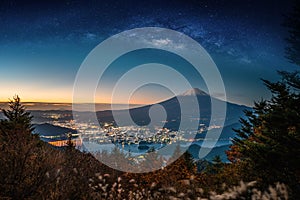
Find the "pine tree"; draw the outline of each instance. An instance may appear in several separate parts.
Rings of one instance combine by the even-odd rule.
[[[264,82],[271,92],[272,92],[273,96],[270,101],[263,101],[255,103],[254,110],[246,113],[248,119],[241,119],[242,128],[237,130],[237,136],[234,140],[231,149],[227,155],[231,155],[230,160],[234,162],[244,162],[248,163],[249,169],[247,173],[256,178],[263,181],[264,185],[271,184],[278,181],[283,182],[290,186],[295,192],[300,185],[299,167],[300,165],[300,97],[299,93],[295,92],[287,82],[287,81],[283,76],[283,80],[275,83],[264,80]]]
[[[8,122],[12,125],[16,127],[22,128],[31,132],[33,129],[31,122],[32,122],[32,118],[33,118],[30,113],[26,111],[24,106],[21,104],[20,99],[18,95],[15,95],[12,100],[10,100],[9,104],[9,108],[8,110],[4,109],[2,109],[2,111],[5,117],[7,118],[6,122]]]
[[[141,171],[141,172],[150,171],[154,171],[162,167],[163,165],[163,157],[159,155],[156,151],[154,147],[150,147],[146,154],[145,155],[145,159],[141,162],[139,166]]]
[[[59,154],[54,154],[52,149],[47,145],[46,145],[37,137],[31,133],[32,127],[31,121],[32,117],[25,109],[23,105],[20,103],[20,99],[17,95],[9,103],[9,110],[2,109],[6,119],[0,121],[0,195],[0,199],[37,199],[40,194],[39,194],[49,183],[55,179],[56,166],[59,162],[58,158]]]
[[[211,163],[206,167],[205,172],[208,174],[219,174],[217,173],[221,172],[222,168],[223,168],[224,164],[222,161],[220,156],[218,155],[213,158]]]
[[[300,172],[299,168],[300,164],[300,71],[290,72],[280,71],[281,80],[275,82],[271,82],[267,80],[263,80],[264,83],[271,92],[273,97],[269,100],[263,100],[255,103],[253,111],[246,111],[246,119],[241,119],[242,128],[236,130],[237,136],[234,140],[230,150],[227,152],[228,158],[231,161],[237,166],[243,166],[243,177],[254,178],[260,182],[262,186],[266,186],[275,182],[279,181],[288,185],[292,192],[291,199],[300,196],[299,187],[300,189]],[[300,66],[300,5],[298,1],[293,12],[286,16],[284,24],[288,29],[289,33],[287,40],[288,45],[286,51],[286,56],[290,62]]]
[[[186,151],[183,155],[186,165],[189,171],[194,172],[196,167],[196,165],[194,159],[192,155],[189,151]]]
[[[75,145],[73,141],[72,140],[72,135],[73,134],[69,133],[67,135],[67,140],[66,144],[67,146],[67,150],[71,150],[75,149]]]

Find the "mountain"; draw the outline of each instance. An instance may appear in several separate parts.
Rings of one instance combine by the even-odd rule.
[[[58,126],[47,123],[42,123],[44,124],[38,124],[34,125],[34,129],[33,133],[36,133],[42,136],[51,136],[66,135],[68,133],[77,134],[77,131],[72,129]]]
[[[195,120],[195,118],[200,118],[200,123],[208,126],[210,122],[211,112],[211,104],[214,103],[216,110],[220,109],[225,103],[227,107],[226,117],[217,114],[213,120],[213,125],[221,125],[221,121],[225,119],[225,127],[239,122],[239,118],[244,116],[244,109],[252,109],[245,106],[223,101],[216,98],[212,97],[203,91],[197,88],[189,90],[180,95],[174,97],[162,102],[157,103],[165,109],[166,115],[166,122],[164,126],[165,127],[172,130],[178,130],[181,120],[181,114],[186,118],[191,120]],[[122,110],[114,111],[114,116],[122,119],[120,126],[131,125],[126,114],[129,112],[132,119],[137,125],[148,125],[151,121],[149,115],[149,111],[152,105],[148,105],[140,107],[127,110]],[[97,112],[97,116],[100,123],[109,122],[115,123],[111,110]],[[181,113],[181,109],[180,103],[184,105],[189,111],[189,116],[185,113]],[[200,117],[194,108],[196,99],[200,109]],[[154,115],[157,113],[151,113],[152,120],[160,117],[158,112],[156,116]]]
[[[34,127],[33,134],[38,134],[42,140],[46,142],[60,140],[66,140],[67,138],[67,134],[70,133],[72,134],[72,137],[77,137],[78,135],[76,130],[68,128],[57,126],[48,123],[44,123],[42,124],[36,124],[32,127]]]
[[[183,96],[210,96],[205,92],[203,91],[198,88],[194,88],[189,90],[188,90],[182,94],[180,95]]]

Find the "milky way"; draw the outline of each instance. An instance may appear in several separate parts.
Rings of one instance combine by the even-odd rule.
[[[165,2],[159,1],[108,1],[104,2],[98,1],[46,1],[42,2],[28,1],[0,1],[0,70],[8,75],[3,81],[8,81],[14,78],[19,78],[23,75],[13,73],[17,71],[24,74],[28,73],[29,78],[36,77],[44,87],[48,87],[51,81],[52,86],[59,85],[71,87],[76,72],[82,61],[89,51],[106,38],[122,31],[134,28],[151,26],[169,28],[184,33],[199,42],[210,54],[219,68],[223,76],[225,85],[228,89],[229,99],[241,103],[250,104],[255,99],[267,96],[266,91],[260,82],[258,78],[276,79],[276,70],[281,69],[292,70],[296,68],[284,59],[284,52],[286,32],[281,25],[283,19],[282,15],[288,12],[292,6],[292,2],[282,1],[232,1],[203,1],[190,0]],[[59,70],[61,73],[53,78],[42,78],[46,70],[48,76],[56,75]],[[247,94],[243,94],[245,89],[249,90]],[[45,70],[39,70],[43,64]],[[0,94],[1,99],[5,94]]]

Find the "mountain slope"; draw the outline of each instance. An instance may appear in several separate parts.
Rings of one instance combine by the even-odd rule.
[[[201,90],[196,88],[188,91],[178,96],[174,97],[162,102],[158,103],[159,105],[163,106],[166,112],[167,116],[166,122],[164,126],[165,127],[172,130],[178,130],[180,124],[181,118],[181,107],[179,101],[185,105],[195,105],[195,94],[200,110],[200,116],[196,115],[196,110],[192,107],[187,107],[191,112],[191,116],[183,116],[191,119],[194,118],[200,118],[200,123],[204,124],[208,126],[210,122],[211,112],[211,103],[213,102],[217,110],[226,103],[227,108],[225,122],[225,126],[237,123],[240,117],[244,116],[243,110],[252,108],[244,106],[231,103],[220,100],[215,98],[211,98],[208,94]],[[137,108],[129,109],[129,112],[132,119],[137,125],[148,125],[151,121],[149,115],[149,111],[152,105],[148,105],[141,107]],[[97,112],[97,116],[100,123],[107,122],[115,122],[111,111],[101,111]],[[130,120],[126,121],[126,114],[128,110],[120,110],[118,111],[114,111],[114,116],[120,117],[124,119],[122,125],[130,125]],[[225,117],[220,115],[214,119],[213,124],[218,125]]]
[[[67,135],[70,133],[72,134],[72,138],[77,137],[78,135],[76,130],[68,128],[58,126],[47,123],[42,123],[44,124],[35,124],[34,127],[33,134],[37,134],[39,135],[41,140],[47,142],[55,141],[60,140],[65,140],[67,139]]]

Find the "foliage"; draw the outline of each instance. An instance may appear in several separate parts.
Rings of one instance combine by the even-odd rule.
[[[49,145],[41,141],[38,136],[31,133],[32,129],[31,116],[20,102],[20,99],[17,95],[13,100],[9,102],[9,110],[2,110],[7,119],[0,120],[0,199],[85,199],[90,199],[93,191],[88,184],[89,177],[93,177],[96,172],[107,170],[107,167],[102,166],[95,158],[88,154],[82,153],[75,149],[65,151],[53,148]]]
[[[300,96],[298,92],[293,89],[290,82],[295,79],[299,82],[298,74],[294,74],[288,81],[284,75],[281,81],[274,83],[264,80],[264,82],[273,95],[271,100],[255,103],[254,110],[246,112],[248,119],[241,119],[242,129],[236,130],[239,136],[234,139],[234,144],[228,153],[229,159],[233,162],[244,162],[248,163],[248,173],[257,180],[262,180],[260,184],[267,185],[276,181],[280,181],[286,184],[296,193],[300,182],[299,170],[300,158]]]
[[[267,80],[263,80],[264,83],[271,92],[273,97],[269,100],[264,100],[255,103],[253,111],[246,111],[247,119],[241,119],[242,128],[236,130],[238,135],[234,140],[233,144],[227,154],[230,161],[234,163],[235,168],[243,168],[241,176],[247,180],[253,179],[258,180],[260,185],[265,187],[269,184],[279,181],[285,183],[291,191],[291,199],[300,196],[299,187],[300,189],[300,171],[299,169],[300,161],[300,80],[299,71],[291,72],[281,71],[278,72],[282,79],[276,82],[271,82]],[[300,66],[300,17],[300,5],[298,1],[293,12],[286,16],[284,24],[288,29],[290,35],[287,39],[288,46],[286,49],[286,57],[293,63]]]
[[[25,111],[24,107],[20,103],[19,97],[15,97],[13,101],[10,101],[9,105],[10,109],[3,111],[7,119],[0,121],[0,164],[1,168],[0,173],[0,196],[5,198],[20,199],[24,199],[38,196],[39,194],[47,184],[54,180],[49,176],[56,173],[55,171],[59,162],[60,153],[55,157],[49,157],[54,152],[51,148],[43,144],[36,135],[32,135],[31,132],[32,127],[30,123],[32,118],[29,113]]]
[[[19,96],[14,96],[12,100],[9,101],[9,108],[8,110],[2,109],[1,110],[7,119],[3,121],[6,122],[10,122],[5,125],[10,125],[16,127],[22,128],[26,130],[27,131],[31,131],[33,130],[31,122],[32,121],[32,117],[30,113],[26,111],[24,106],[20,103],[20,99]]]

